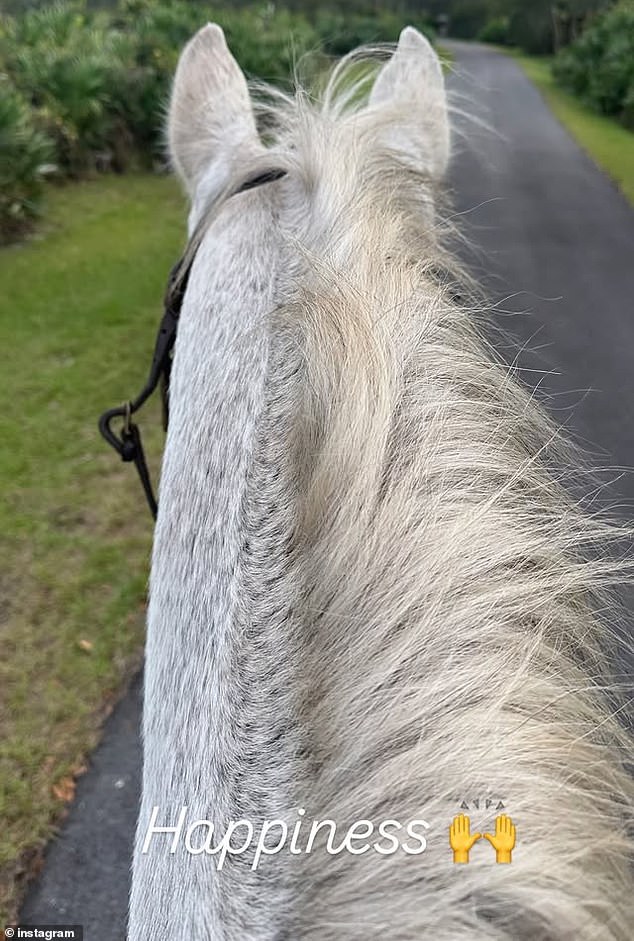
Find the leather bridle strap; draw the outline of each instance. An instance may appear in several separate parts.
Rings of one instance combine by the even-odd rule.
[[[171,269],[164,301],[164,311],[157,334],[152,362],[147,381],[136,398],[103,413],[99,420],[99,430],[103,437],[117,452],[123,461],[134,463],[152,516],[156,520],[158,508],[145,456],[139,427],[131,419],[153,393],[160,382],[163,407],[163,428],[167,430],[169,418],[169,387],[173,350],[176,338],[178,322],[195,254],[183,269],[184,258]],[[286,170],[272,169],[246,180],[231,196],[279,179],[286,175]],[[112,430],[111,423],[115,418],[123,418],[123,423],[119,436]]]
[[[163,423],[166,431],[168,421],[167,400],[172,352],[176,337],[178,320],[191,266],[179,277],[182,262],[178,261],[171,271],[165,296],[164,311],[157,334],[153,357],[147,381],[136,398],[103,413],[99,420],[99,429],[103,437],[117,452],[124,462],[133,462],[136,468],[152,515],[156,520],[157,506],[146,461],[139,427],[130,418],[138,411],[152,394],[162,379],[163,406],[164,414]],[[120,417],[124,421],[118,437],[111,428],[112,421]]]

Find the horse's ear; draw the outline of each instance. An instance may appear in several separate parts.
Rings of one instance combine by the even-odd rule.
[[[392,57],[380,70],[371,93],[369,105],[385,112],[385,125],[389,139],[387,142],[418,170],[429,173],[436,178],[443,177],[449,158],[449,127],[446,95],[442,67],[437,54],[427,39],[413,27],[408,26],[401,32],[398,45]]]
[[[201,179],[208,171],[217,177],[217,184],[221,187],[230,175],[234,156],[247,157],[260,146],[245,76],[229,50],[222,30],[217,24],[208,24],[196,33],[182,52],[173,83],[168,122],[168,139],[172,162],[192,195]]]

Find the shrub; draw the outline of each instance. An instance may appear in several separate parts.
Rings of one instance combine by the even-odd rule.
[[[403,17],[387,10],[369,14],[318,9],[308,14],[279,7],[271,2],[259,2],[240,7],[170,0],[122,0],[116,2],[73,0],[44,5],[34,1],[20,15],[0,17],[0,70],[9,77],[3,92],[3,138],[2,217],[25,218],[34,212],[44,165],[53,158],[61,175],[74,178],[102,170],[122,171],[141,162],[151,165],[162,159],[162,129],[171,78],[183,43],[204,23],[214,19],[222,24],[233,52],[248,76],[285,84],[305,52],[321,48],[337,56],[361,44],[396,40],[404,23]],[[11,160],[29,182],[18,199],[9,173]],[[24,167],[14,155],[22,147]],[[430,34],[427,22],[414,23]]]
[[[634,82],[632,82],[629,87],[623,103],[623,110],[621,116],[622,123],[628,128],[634,131]]]
[[[511,44],[518,46],[529,54],[540,55],[552,53],[554,40],[552,22],[552,12],[549,4],[531,2],[533,3],[516,3],[515,8],[510,15],[507,41]]]
[[[169,92],[170,81],[183,45],[205,20],[191,5],[180,2],[156,4],[147,0],[129,0],[121,5],[111,24],[112,28],[132,37],[133,47],[127,65],[112,90],[112,106],[128,130],[137,152],[146,163],[150,164],[162,158],[161,130]]]
[[[500,45],[508,43],[509,39],[509,17],[501,16],[489,20],[485,26],[479,32],[477,38],[482,42],[492,43]]]
[[[617,117],[627,126],[634,128],[634,1],[625,0],[600,17],[571,45],[558,54],[553,64],[553,73],[556,80],[565,88],[581,98],[593,109],[604,114]]]
[[[212,10],[212,17],[222,24],[232,51],[247,76],[282,84],[289,82],[296,64],[304,53],[318,46],[318,37],[313,27],[304,15],[281,8],[277,8],[271,4],[240,10]]]
[[[344,55],[360,45],[384,42],[396,42],[404,25],[409,24],[414,25],[432,39],[434,32],[428,20],[410,16],[406,17],[387,10],[378,11],[371,15],[347,13],[334,10],[318,10],[315,19],[315,25],[323,50],[328,54],[334,56]]]
[[[490,3],[486,0],[455,0],[447,7],[450,15],[450,34],[458,38],[473,39],[491,16],[492,12]]]
[[[10,84],[6,76],[0,76],[0,242],[5,242],[22,233],[39,213],[43,177],[54,168],[50,164],[53,154],[53,142],[32,126],[29,108],[19,94]]]
[[[127,73],[134,60],[133,40],[118,30],[112,29],[105,15],[88,19],[80,4],[58,4],[52,7],[34,11],[8,22],[2,42],[4,63],[18,89],[32,107],[34,123],[55,142],[58,165],[68,175],[77,176],[100,165],[108,167],[127,163],[126,152],[130,144],[128,128],[117,102],[117,93],[125,83]]]

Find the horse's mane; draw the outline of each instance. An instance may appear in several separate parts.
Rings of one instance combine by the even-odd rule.
[[[274,644],[262,619],[244,634],[263,664],[279,648],[279,684],[292,682],[300,746],[291,767],[274,741],[265,779],[244,757],[240,772],[244,792],[269,806],[277,795],[265,791],[275,774],[310,817],[340,821],[425,819],[431,824],[427,852],[419,857],[308,853],[286,867],[293,909],[283,914],[289,937],[335,941],[370,938],[499,941],[629,938],[632,782],[626,767],[632,744],[619,719],[625,687],[608,670],[610,645],[623,644],[612,587],[632,573],[621,548],[632,532],[575,498],[567,486],[577,454],[546,413],[492,349],[482,330],[483,304],[455,253],[456,233],[435,181],[402,161],[387,145],[376,145],[389,114],[362,108],[374,49],[336,66],[319,100],[300,87],[294,95],[258,85],[256,110],[270,145],[258,166],[237,167],[235,177],[201,219],[193,250],[216,212],[244,175],[273,165],[289,171],[289,182],[312,196],[284,232],[290,262],[280,277],[281,306],[270,314],[271,365],[252,492],[250,552],[263,531],[275,548],[277,513],[293,518],[288,545],[289,571],[277,571],[269,591],[285,598],[284,585],[294,585],[295,602]],[[475,822],[490,826],[499,799],[516,823],[520,841],[511,866],[497,866],[483,847],[468,866],[453,866],[447,840],[448,826],[464,800],[495,799]],[[267,874],[249,874],[246,856],[231,905],[267,914]],[[266,500],[271,466],[279,459],[284,467],[274,482],[285,506]],[[268,559],[262,550],[244,563],[253,587]],[[243,659],[254,686],[261,679],[246,650]],[[271,926],[263,921],[261,937],[274,937]],[[340,132],[348,123],[355,129],[345,141]]]
[[[572,497],[562,478],[581,462],[574,448],[483,338],[481,302],[455,253],[456,229],[429,199],[432,184],[374,145],[386,112],[363,122],[363,93],[368,87],[367,51],[335,67],[319,104],[302,90],[292,97],[270,92],[260,97],[262,118],[278,148],[320,205],[296,238],[304,268],[294,300],[275,315],[273,328],[293,334],[303,352],[302,394],[295,446],[300,510],[294,549],[302,575],[302,600],[297,615],[307,642],[303,714],[312,756],[314,813],[344,819],[423,816],[434,824],[431,852],[419,866],[410,860],[307,856],[300,893],[301,937],[480,938],[627,938],[630,842],[627,834],[634,793],[625,765],[631,745],[617,718],[624,688],[607,669],[606,647],[625,643],[610,586],[631,575],[630,563],[616,561],[631,533]],[[483,862],[456,873],[446,844],[448,824],[463,798],[501,796],[521,832],[522,847],[509,870]],[[342,154],[330,146],[339,124],[356,120],[355,146]],[[328,215],[329,205],[341,206],[342,163],[356,186],[344,217]]]

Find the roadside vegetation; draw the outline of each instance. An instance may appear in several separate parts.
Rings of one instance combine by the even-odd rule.
[[[438,16],[442,15],[451,35],[456,38],[472,39],[517,47],[531,55],[551,55],[573,43],[588,30],[597,19],[617,5],[623,5],[623,0],[451,0],[426,0],[424,6],[438,23]]]
[[[553,76],[551,60],[543,57],[533,57],[513,51],[513,55],[542,94],[552,111],[594,161],[617,185],[634,207],[634,134],[619,123],[592,110],[577,97],[562,89]]]
[[[520,0],[449,0],[442,5],[446,12],[445,19],[450,35],[464,39],[474,39],[516,49],[528,55],[552,57],[553,74],[557,83],[598,114],[614,118],[630,130],[634,130],[634,0],[534,0],[530,3]],[[440,3],[431,0],[426,5],[431,13],[440,7]]]
[[[554,58],[552,69],[554,78],[561,87],[573,94],[596,113],[613,117],[630,130],[634,132],[634,0],[624,0],[595,20],[582,35]]]
[[[492,0],[491,8],[496,11],[475,34],[482,41],[514,47],[529,55],[551,55],[552,73],[557,84],[581,100],[590,110],[615,119],[629,129],[634,131],[634,0],[570,0],[552,5],[548,12],[541,3],[525,5],[521,12],[502,14],[502,9],[517,7],[513,0]]]
[[[0,243],[0,346],[4,353],[8,396],[0,420],[3,448],[0,457],[0,758],[0,922],[14,920],[24,884],[37,867],[39,855],[65,812],[103,720],[140,663],[144,632],[145,597],[152,526],[136,476],[99,438],[95,422],[101,412],[141,386],[147,371],[167,273],[183,246],[185,207],[176,182],[166,174],[162,129],[169,84],[182,44],[210,18],[221,22],[238,60],[249,75],[285,85],[304,52],[336,57],[364,42],[396,40],[406,20],[428,30],[425,18],[389,9],[377,12],[371,0],[351,0],[345,10],[294,2],[292,10],[269,3],[208,4],[181,0],[45,3],[8,1],[0,18]],[[152,403],[143,417],[144,442],[156,480],[162,442],[158,404]]]
[[[280,84],[289,84],[295,64],[309,51],[337,57],[362,43],[395,40],[406,20],[431,33],[428,19],[411,11],[378,9],[368,0],[346,4],[346,9],[296,2],[291,9],[269,2],[233,4],[195,3],[178,0],[122,0],[117,4],[88,4],[83,0],[46,4],[14,4],[15,14],[0,17],[0,242],[7,242],[25,233],[42,212],[45,182],[81,179],[105,171],[123,172],[141,168],[162,169],[165,163],[162,130],[165,105],[179,50],[196,29],[211,19],[221,22],[233,51],[247,75]]]
[[[184,203],[174,179],[150,174],[129,174],[80,183],[51,192],[46,225],[39,239],[0,251],[0,346],[5,357],[6,399],[0,418],[1,453],[0,458],[0,637],[0,924],[13,918],[20,886],[74,791],[74,780],[96,740],[100,722],[139,663],[144,629],[144,603],[152,525],[136,476],[99,439],[96,424],[99,413],[141,387],[149,362],[167,271],[183,247]],[[143,416],[144,437],[155,475],[162,441],[159,410],[155,402]]]
[[[629,199],[634,202],[634,32],[634,0],[536,0],[531,4],[518,0],[454,0],[447,5],[450,12],[449,28],[452,34],[495,44],[513,54],[542,93],[552,110],[594,160],[618,185]]]

